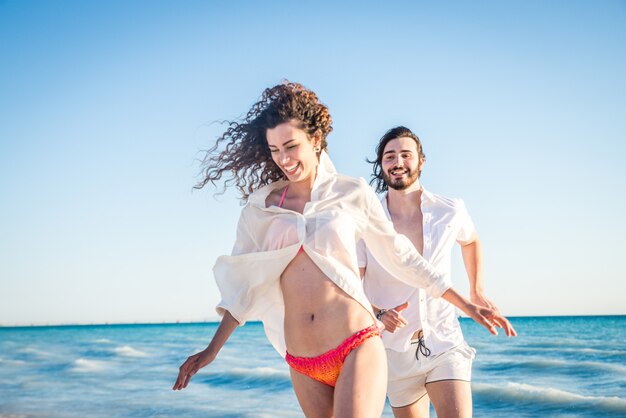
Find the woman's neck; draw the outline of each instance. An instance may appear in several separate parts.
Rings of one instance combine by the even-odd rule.
[[[317,168],[314,175],[300,181],[289,181],[288,188],[289,186],[289,196],[300,199],[304,199],[309,202],[311,194],[317,175]]]

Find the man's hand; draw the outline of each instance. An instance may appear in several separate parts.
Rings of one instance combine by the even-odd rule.
[[[468,315],[478,323],[486,327],[493,335],[497,335],[496,327],[503,328],[508,337],[518,336],[515,330],[508,320],[495,309],[488,308],[479,306],[475,304],[471,304],[466,312]]]
[[[496,311],[499,311],[498,307],[489,299],[488,299],[484,293],[480,292],[470,292],[470,301],[475,304],[481,306],[486,307],[492,309]]]
[[[385,311],[381,318],[381,322],[385,325],[385,330],[392,333],[408,324],[407,320],[402,316],[401,312],[409,306],[409,302],[406,302],[400,305],[399,305],[392,309]]]
[[[480,306],[466,299],[452,288],[449,288],[440,296],[445,300],[456,306],[479,324],[485,327],[494,335],[498,335],[496,327],[499,327],[504,329],[507,336],[518,336],[515,330],[508,320],[495,309]]]

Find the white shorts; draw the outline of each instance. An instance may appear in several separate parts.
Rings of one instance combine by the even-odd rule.
[[[461,344],[437,355],[425,356],[420,353],[416,360],[417,344],[411,344],[411,348],[405,352],[398,352],[387,349],[386,351],[388,362],[388,397],[392,407],[403,407],[414,403],[426,394],[426,384],[444,380],[458,380],[470,382],[472,361],[475,357],[475,350],[464,341]]]

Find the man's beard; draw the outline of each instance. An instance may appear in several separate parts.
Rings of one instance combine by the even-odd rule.
[[[383,179],[388,187],[397,190],[404,190],[408,188],[418,180],[419,176],[419,171],[411,171],[407,169],[408,176],[403,178],[394,180],[388,174],[383,171],[382,176],[383,174]],[[389,170],[390,172],[394,170]]]

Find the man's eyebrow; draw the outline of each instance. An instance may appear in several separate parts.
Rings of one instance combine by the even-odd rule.
[[[407,152],[411,153],[415,152],[409,149],[403,149],[398,151],[394,150],[390,150],[383,153],[383,155],[385,155],[391,153],[403,153]]]

